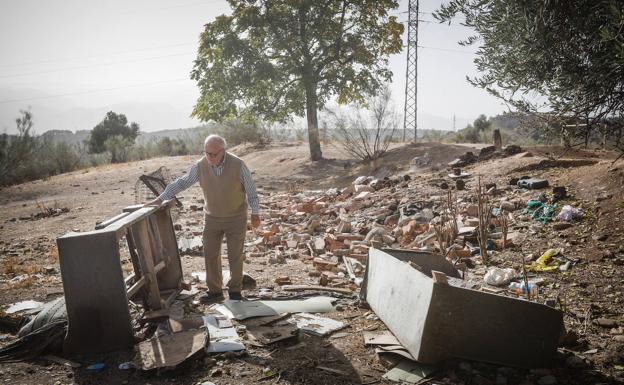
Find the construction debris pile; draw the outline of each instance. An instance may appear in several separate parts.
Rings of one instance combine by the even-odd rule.
[[[375,352],[376,362],[384,366],[383,380],[416,383],[431,375],[448,359],[463,359],[513,367],[534,368],[555,364],[557,353],[565,355],[567,367],[584,368],[589,362],[576,333],[563,330],[563,311],[577,315],[581,311],[572,304],[566,304],[552,275],[577,269],[581,260],[569,255],[576,244],[568,236],[574,232],[591,233],[584,223],[593,214],[590,206],[574,197],[565,186],[555,186],[527,170],[503,181],[473,174],[462,167],[480,160],[516,154],[521,150],[513,145],[500,150],[487,146],[476,156],[470,152],[449,164],[449,170],[441,171],[426,179],[410,174],[393,175],[385,168],[373,176],[358,176],[348,187],[292,192],[266,192],[261,189],[262,228],[249,232],[246,245],[245,301],[226,301],[205,306],[198,301],[198,294],[205,290],[205,272],[175,270],[175,281],[183,276],[186,281],[166,297],[156,289],[152,302],[162,309],[149,309],[149,294],[141,301],[142,285],[149,288],[150,280],[139,275],[120,284],[135,295],[129,307],[133,337],[140,341],[134,345],[133,358],[113,369],[145,371],[175,367],[193,357],[203,355],[202,368],[210,368],[210,378],[252,376],[239,359],[247,354],[263,368],[260,380],[280,379],[286,372],[268,364],[270,357],[318,347],[329,348],[333,342],[351,339]],[[177,260],[201,256],[202,198],[186,203],[171,231],[176,237],[178,250],[164,247]],[[151,252],[146,239],[153,239],[153,223],[147,221],[143,228],[133,228],[128,232],[137,248],[132,258],[153,258],[154,275],[171,268],[164,255]],[[345,379],[359,375],[355,368],[332,364],[339,360],[329,357],[326,361],[309,359],[300,365]],[[620,321],[608,317],[576,319],[577,325],[594,323],[615,337],[624,337]],[[551,372],[536,372],[527,375],[538,383],[556,383]],[[546,231],[552,234],[545,245],[532,242]],[[91,372],[107,370],[104,363],[88,365]],[[361,383],[373,383],[380,379],[368,373]],[[429,162],[422,157],[412,162],[415,168]],[[501,374],[502,378],[519,376],[512,370]],[[574,349],[556,350],[560,344]],[[80,366],[79,362],[67,361],[70,366]],[[594,241],[605,241],[596,233]],[[75,336],[76,345],[85,342]],[[47,358],[61,362],[57,356]]]

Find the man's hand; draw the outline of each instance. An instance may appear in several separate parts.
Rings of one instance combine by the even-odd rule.
[[[144,203],[144,206],[159,206],[164,202],[161,199],[157,198],[154,199],[154,200]]]
[[[251,224],[253,228],[258,228],[260,225],[261,224],[260,217],[258,214],[252,214],[251,217]]]

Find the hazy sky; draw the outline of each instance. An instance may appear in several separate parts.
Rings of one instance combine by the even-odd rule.
[[[199,123],[189,117],[198,95],[197,87],[189,77],[203,25],[218,15],[230,12],[225,0],[100,0],[1,0],[0,5],[0,132],[14,132],[14,120],[20,110],[31,106],[38,133],[51,129],[90,129],[110,110],[126,114],[129,120],[138,122],[144,131],[185,127]],[[419,128],[435,125],[442,129],[451,129],[454,114],[459,129],[480,114],[494,115],[506,110],[501,102],[467,83],[464,77],[475,75],[473,48],[459,47],[457,41],[469,34],[471,30],[458,25],[441,25],[434,23],[431,13],[442,1],[425,0],[420,2],[422,21],[419,30],[418,93]],[[391,68],[394,73],[393,92],[396,105],[403,109],[406,59],[404,52],[391,58]],[[407,35],[407,0],[402,0],[397,14],[399,21],[405,21]]]

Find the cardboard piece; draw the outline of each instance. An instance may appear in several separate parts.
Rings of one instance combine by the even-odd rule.
[[[168,367],[173,367],[181,363],[195,354],[204,348],[206,341],[206,332],[202,330],[190,330],[177,333],[155,337],[140,343],[135,346],[135,355],[133,362],[136,367],[145,370]]]
[[[171,318],[168,320],[169,328],[173,333],[189,330],[195,330],[199,329],[204,326],[204,321],[202,316],[193,316],[195,317],[181,318],[179,319],[175,318]]]
[[[379,355],[388,354],[393,354],[412,361],[416,361],[414,357],[401,345],[388,345],[386,346],[380,346],[375,349],[375,353]]]
[[[323,317],[308,313],[300,313],[292,316],[291,320],[296,323],[297,327],[304,332],[310,334],[318,336],[325,336],[333,332],[344,328],[349,325],[342,322],[329,318]]]
[[[230,327],[220,327],[220,320],[215,317],[215,315],[208,315],[203,317],[204,325],[208,330],[209,334],[209,343],[205,348],[206,353],[216,353],[232,351],[238,351],[245,350],[245,347],[237,333],[235,328],[230,325]]]
[[[364,339],[365,345],[400,345],[400,343],[393,334],[389,331],[385,331],[381,333],[376,333],[365,331],[363,335]]]
[[[26,300],[28,301],[23,301],[12,304],[9,308],[4,311],[4,313],[9,314],[11,314],[19,312],[26,310],[32,310],[40,308],[43,304],[44,303],[32,300]]]
[[[413,361],[406,360],[402,361],[395,367],[382,376],[390,381],[399,382],[416,383],[426,378],[437,370],[437,366],[426,365],[420,364]]]
[[[288,322],[283,321],[271,326],[255,326],[247,328],[247,334],[251,342],[256,342],[262,345],[267,345],[275,342],[297,337],[299,330],[297,326]]]
[[[259,317],[252,318],[244,320],[241,323],[245,325],[248,329],[253,327],[260,326],[264,326],[272,324],[282,320],[286,318],[290,317],[290,313],[285,313],[273,316]]]

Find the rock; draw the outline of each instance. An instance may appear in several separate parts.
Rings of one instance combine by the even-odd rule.
[[[492,145],[493,146],[487,146],[480,149],[479,153],[479,157],[486,157],[492,154],[496,151],[496,147]]]
[[[609,250],[604,250],[602,254],[603,258],[606,259],[611,259],[615,258],[615,253],[613,251]]]
[[[567,191],[566,187],[562,186],[554,186],[553,189],[552,193],[553,195],[553,199],[558,200],[565,199],[567,196]]]
[[[204,360],[204,364],[206,368],[209,368],[213,366],[217,363],[217,360],[214,358],[210,357],[206,357]]]
[[[560,222],[553,224],[553,229],[559,231],[567,229],[573,226],[573,224],[568,222]]]
[[[521,153],[522,152],[522,148],[520,146],[516,145],[509,145],[503,148],[503,153],[508,156],[509,156]]]
[[[500,210],[502,211],[506,211],[510,212],[515,210],[516,208],[514,203],[512,202],[506,201],[502,201],[500,205]]]
[[[603,193],[597,197],[596,198],[596,202],[600,202],[606,200],[611,199],[613,195],[611,194]]]
[[[618,325],[616,320],[605,318],[599,318],[594,320],[594,323],[599,326],[604,327],[617,327]]]
[[[466,189],[465,188],[465,181],[461,180],[462,179],[457,179],[456,182],[456,188],[458,191]]]

